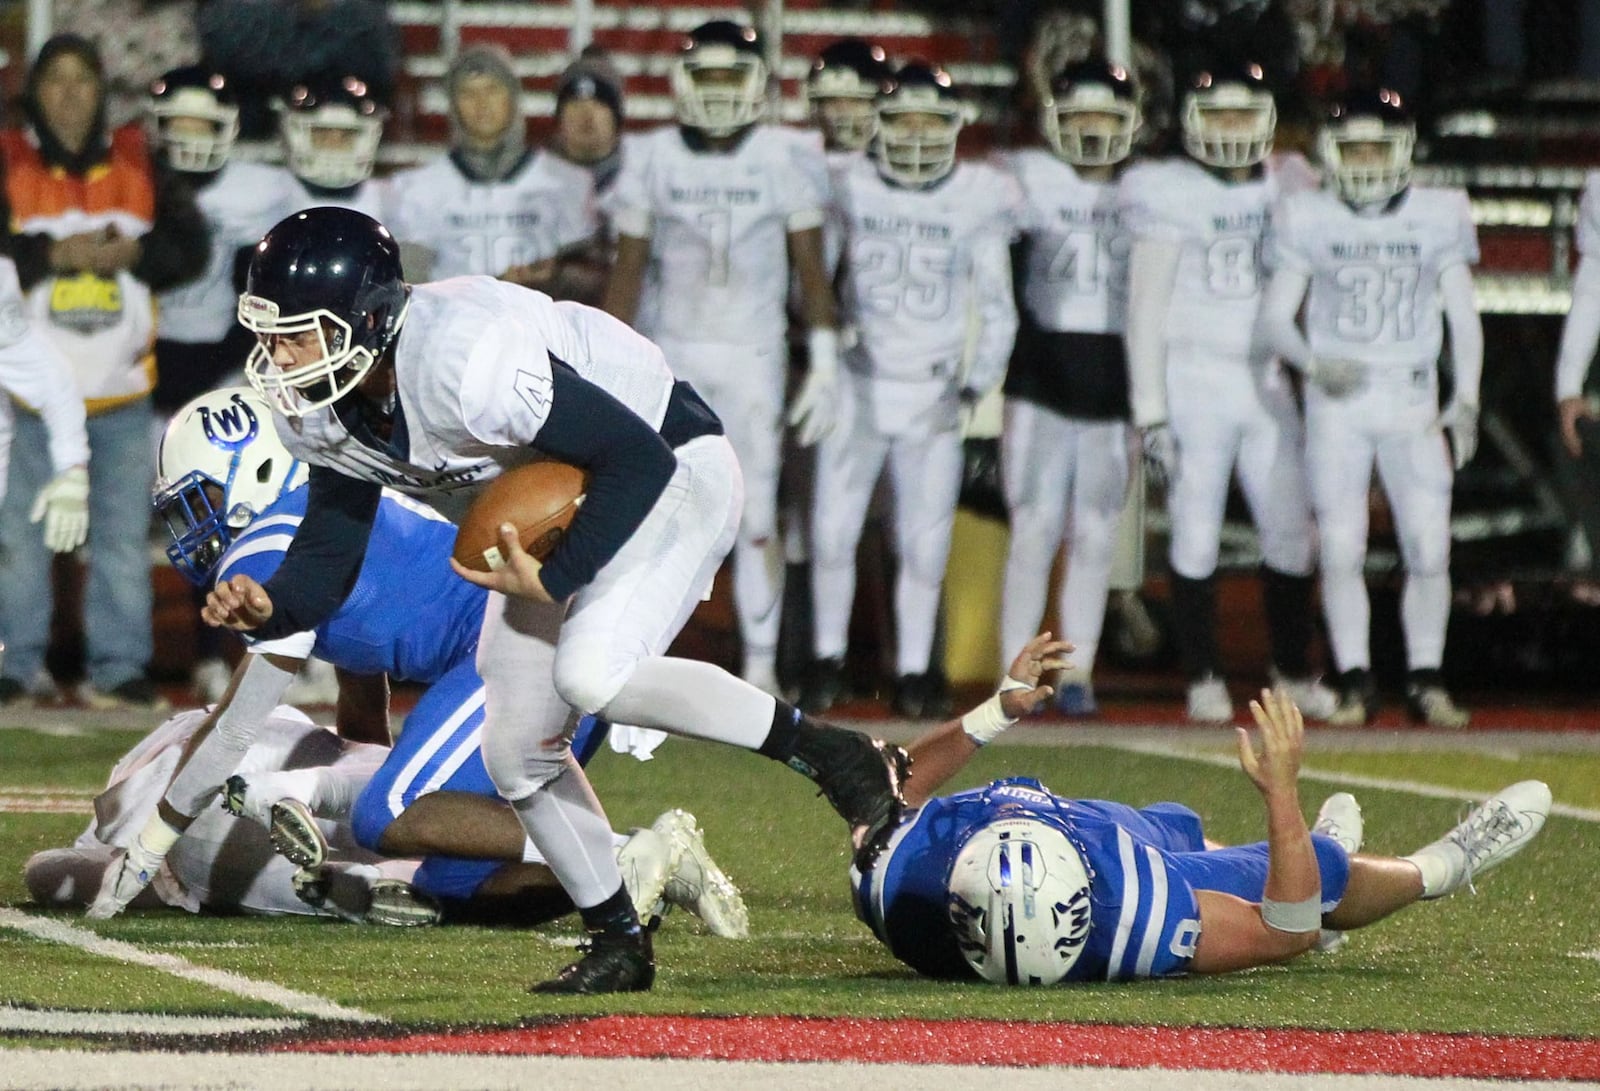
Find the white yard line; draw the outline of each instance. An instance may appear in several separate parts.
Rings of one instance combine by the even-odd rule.
[[[1348,787],[1360,787],[1400,792],[1424,797],[1462,801],[1483,799],[1485,794],[1479,791],[1398,778],[1390,778],[1304,767],[1300,771],[1301,778]],[[1164,757],[1222,768],[1238,769],[1238,759],[1232,755],[1215,754],[1174,748],[1160,743],[1140,742],[1120,742],[1101,740],[1097,745],[1150,756]],[[1552,814],[1587,822],[1600,823],[1600,810],[1555,803],[1550,810]]]
[[[210,1036],[258,1032],[280,1032],[305,1026],[303,1019],[202,1016],[184,1016],[111,1012],[36,1010],[0,1005],[0,1031],[76,1036],[87,1034],[128,1034]]]
[[[7,927],[47,942],[58,943],[120,962],[146,967],[247,999],[269,1003],[293,1013],[327,1019],[384,1023],[384,1017],[339,1005],[325,998],[221,970],[200,966],[173,955],[153,952],[125,942],[104,938],[90,931],[59,921],[31,916],[14,909],[0,907],[0,927]]]

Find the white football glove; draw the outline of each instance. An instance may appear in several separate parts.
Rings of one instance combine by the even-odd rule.
[[[75,465],[56,476],[41,489],[30,512],[30,522],[35,523],[44,522],[43,535],[46,546],[53,552],[64,553],[73,551],[86,540],[89,522],[89,481],[87,468]]]
[[[797,441],[804,447],[813,446],[831,432],[837,421],[840,397],[838,375],[838,333],[831,329],[818,327],[810,330],[808,337],[809,366],[807,375],[798,394],[791,405],[787,420],[790,425],[798,430]]]
[[[1327,359],[1313,358],[1305,369],[1306,378],[1329,396],[1335,398],[1342,398],[1357,393],[1366,387],[1368,380],[1368,368],[1362,362],[1345,359]]]
[[[87,919],[104,920],[120,914],[155,878],[172,846],[182,833],[164,821],[159,814],[154,814],[131,847],[114,855],[112,864],[108,868],[98,894],[86,913]]]
[[[1158,487],[1165,487],[1177,473],[1177,442],[1166,421],[1141,428],[1141,435],[1146,473],[1150,483]]]
[[[1462,469],[1474,456],[1478,441],[1479,407],[1469,402],[1453,400],[1435,421],[1435,426],[1448,432],[1456,470]]]

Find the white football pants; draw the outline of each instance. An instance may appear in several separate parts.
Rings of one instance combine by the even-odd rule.
[[[743,495],[738,463],[725,436],[706,436],[679,447],[677,471],[653,509],[613,559],[565,607],[492,593],[486,608],[477,660],[485,689],[483,755],[487,771],[501,794],[515,805],[528,835],[579,907],[595,906],[621,887],[610,828],[600,804],[570,752],[568,730],[580,713],[601,712],[614,722],[757,746],[771,727],[773,699],[710,666],[662,655],[708,590],[735,537]],[[715,698],[698,704],[667,699],[686,688]]]
[[[819,658],[844,655],[856,583],[856,552],[874,487],[887,461],[890,475],[898,569],[895,592],[897,675],[921,674],[929,670],[936,620],[962,472],[962,447],[955,394],[929,391],[927,385],[874,380],[846,370],[841,373],[841,418],[836,428],[817,445],[812,532],[814,651]]]
[[[1170,424],[1177,446],[1177,470],[1167,492],[1171,527],[1170,567],[1180,576],[1196,580],[1211,577],[1216,567],[1229,484],[1235,468],[1260,539],[1264,564],[1287,575],[1309,576],[1314,563],[1314,539],[1303,452],[1303,426],[1287,380],[1279,366],[1249,367],[1243,361],[1219,357],[1193,346],[1169,343],[1167,377]]]
[[[1066,417],[1029,401],[1015,398],[1006,400],[1002,449],[1002,471],[1010,519],[1010,538],[1001,608],[1001,673],[1021,649],[1038,632],[1049,590],[1049,576],[1059,545],[1067,545],[1066,570],[1059,596],[1060,635],[1077,645],[1071,660],[1084,673],[1092,672],[1104,619],[1110,576],[1132,470],[1131,428],[1124,421],[1093,421]]]
[[[778,534],[777,515],[779,477],[784,430],[783,409],[787,354],[783,342],[764,346],[685,342],[667,338],[658,344],[676,377],[689,381],[720,419],[738,460],[745,484],[742,518],[734,550],[734,600],[746,659],[771,661],[776,654],[781,616],[784,569],[783,544]]]
[[[1410,670],[1429,669],[1441,666],[1450,607],[1450,523],[1453,465],[1443,433],[1433,425],[1439,413],[1436,369],[1432,365],[1373,367],[1365,390],[1337,400],[1312,387],[1307,393],[1308,465],[1320,539],[1322,596],[1334,658],[1339,669],[1370,668],[1370,606],[1364,572],[1368,535],[1368,498],[1374,464],[1390,505],[1405,572],[1401,617]]]

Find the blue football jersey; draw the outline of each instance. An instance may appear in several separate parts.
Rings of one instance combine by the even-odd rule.
[[[1203,850],[1199,818],[1190,810],[1171,803],[1138,810],[1108,801],[1062,799],[1031,778],[1017,778],[931,800],[906,816],[867,875],[852,872],[857,913],[897,958],[924,974],[939,977],[975,977],[959,950],[948,912],[948,880],[958,852],[977,829],[998,820],[1025,816],[1063,828],[1083,856],[1091,877],[1091,923],[1084,950],[1067,975],[1068,981],[1105,980],[1166,976],[1185,973],[1199,937],[1199,910],[1194,888],[1172,867],[1174,854]]]
[[[314,655],[350,672],[366,674],[385,672],[395,678],[424,683],[435,682],[456,664],[471,660],[475,653],[488,592],[457,576],[448,563],[457,529],[431,509],[387,489],[383,495],[356,584],[334,615],[315,631]],[[279,566],[305,511],[309,488],[302,486],[273,503],[236,538],[219,564],[217,581],[244,573],[263,585]]]

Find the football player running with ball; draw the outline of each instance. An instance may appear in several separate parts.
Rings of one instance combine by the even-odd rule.
[[[1127,343],[1133,416],[1152,464],[1168,479],[1173,616],[1182,664],[1189,678],[1186,716],[1197,723],[1226,723],[1233,719],[1233,705],[1222,675],[1217,641],[1215,572],[1229,487],[1235,470],[1260,538],[1263,592],[1274,680],[1286,687],[1308,717],[1322,720],[1334,709],[1334,695],[1312,677],[1308,658],[1313,622],[1314,534],[1305,478],[1302,424],[1286,372],[1262,352],[1253,335],[1265,280],[1258,262],[1271,207],[1304,163],[1296,157],[1269,164],[1276,127],[1276,106],[1259,64],[1215,67],[1195,74],[1182,101],[1181,122],[1186,158],[1136,164],[1122,178],[1120,197],[1124,221],[1134,238],[1129,264]]]
[[[1470,716],[1452,702],[1440,674],[1450,607],[1450,520],[1453,473],[1471,459],[1476,445],[1483,338],[1470,275],[1479,250],[1465,191],[1410,186],[1414,124],[1394,91],[1354,93],[1336,108],[1321,132],[1321,152],[1332,181],[1328,189],[1289,196],[1275,215],[1269,261],[1274,270],[1261,317],[1271,348],[1306,374],[1307,460],[1321,546],[1322,596],[1335,661],[1340,671],[1340,704],[1328,722],[1347,726],[1369,723],[1377,709],[1369,649],[1369,603],[1364,573],[1368,527],[1368,493],[1374,463],[1390,504],[1406,574],[1400,612],[1408,659],[1407,699],[1413,718],[1434,727],[1465,728]],[[1447,323],[1455,388],[1448,406],[1440,412],[1439,366]],[[1306,300],[1304,334],[1295,321]]]
[[[821,724],[717,667],[662,654],[710,584],[735,535],[743,494],[738,465],[717,419],[687,383],[675,381],[657,347],[605,313],[483,276],[412,286],[404,281],[396,240],[376,221],[345,209],[317,208],[297,213],[267,233],[251,263],[239,319],[260,338],[246,370],[252,384],[274,405],[277,431],[292,455],[310,464],[305,514],[281,565],[265,585],[240,576],[212,591],[204,618],[266,640],[315,629],[340,603],[358,576],[385,485],[428,500],[457,518],[480,486],[508,468],[542,456],[568,462],[587,473],[587,498],[559,545],[541,562],[525,553],[510,525],[502,530],[503,568],[480,574],[454,564],[457,574],[492,591],[483,618],[477,661],[484,685],[483,760],[489,775],[582,915],[592,941],[582,957],[537,991],[591,993],[648,990],[655,978],[650,939],[624,889],[604,811],[566,743],[580,713],[756,749],[815,780],[864,845],[897,813],[905,753],[860,734]],[[158,815],[140,838],[155,850],[177,834]]]
[[[876,98],[877,126],[873,157],[857,157],[838,175],[835,196],[844,226],[844,310],[859,336],[845,356],[839,424],[818,446],[812,525],[814,656],[807,688],[827,693],[841,669],[855,587],[857,546],[875,483],[887,463],[892,483],[895,541],[899,562],[895,591],[897,680],[893,707],[903,716],[941,718],[950,708],[941,673],[930,670],[932,645],[962,469],[961,409],[999,385],[1017,328],[1008,249],[1021,215],[1022,195],[1014,178],[988,164],[958,162],[956,141],[969,111],[943,70],[910,62]]]

